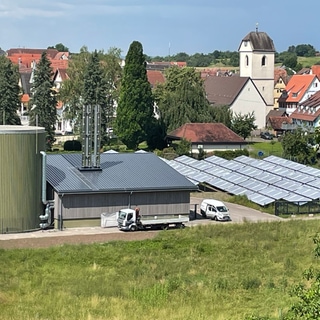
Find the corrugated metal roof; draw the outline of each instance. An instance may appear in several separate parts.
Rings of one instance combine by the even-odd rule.
[[[191,182],[185,177],[159,158],[154,153],[129,153],[125,154],[119,153],[103,153],[101,156],[101,170],[81,170],[82,154],[69,154],[47,155],[47,182],[59,193],[79,193],[102,192],[136,191],[169,190],[187,190],[194,191],[198,189],[196,185]]]

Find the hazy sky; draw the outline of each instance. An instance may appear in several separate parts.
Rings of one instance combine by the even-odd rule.
[[[0,36],[0,47],[4,50],[21,47],[30,48],[45,48],[61,43],[68,47],[71,52],[79,52],[80,48],[85,45],[90,51],[103,49],[105,51],[112,47],[120,48],[124,57],[132,41],[138,41],[142,43],[145,55],[154,56],[165,56],[184,52],[191,55],[197,52],[207,54],[215,50],[224,51],[237,51],[241,41],[248,33],[255,30],[257,22],[259,31],[264,31],[273,39],[276,51],[281,52],[287,50],[290,45],[310,44],[320,51],[320,21],[319,17],[320,7],[320,1],[277,0],[229,0],[225,1],[205,0],[62,0],[58,1],[38,0],[0,0],[0,17],[1,21]]]

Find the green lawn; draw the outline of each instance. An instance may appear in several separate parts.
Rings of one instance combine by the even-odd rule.
[[[256,142],[251,142],[248,147],[249,151],[250,157],[263,159],[265,157],[272,155],[280,157],[282,157],[283,152],[281,143],[276,140],[270,140],[272,141]],[[264,153],[262,154],[264,155],[260,156],[260,152]],[[248,140],[250,143],[250,138]]]
[[[250,316],[267,316],[271,319],[278,319],[296,299],[290,295],[291,287],[302,279],[302,272],[311,265],[318,266],[313,256],[313,237],[319,229],[320,221],[293,221],[267,223],[217,224],[161,232],[154,240],[127,242],[115,242],[75,246],[67,245],[45,249],[0,250],[0,312],[2,320],[32,320],[37,319],[76,320],[111,319],[115,320],[176,319],[205,320],[209,319],[228,320],[246,319]]]

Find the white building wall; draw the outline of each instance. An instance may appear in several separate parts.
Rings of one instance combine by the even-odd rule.
[[[253,51],[253,49],[250,42],[242,41],[241,45],[239,49],[240,57],[240,77],[250,77],[253,81],[257,87],[261,94],[265,100],[267,105],[273,106],[274,102],[274,62],[275,64],[274,52],[263,52]],[[263,58],[265,58],[265,65],[262,64]]]
[[[251,81],[248,81],[241,92],[239,96],[231,106],[232,111],[237,114],[241,113],[243,115],[254,112],[255,118],[256,118],[255,123],[258,127],[260,129],[264,128],[266,124],[266,117],[268,109],[264,101],[259,93]]]
[[[192,154],[197,154],[199,153],[199,149],[202,148],[206,153],[217,151],[223,151],[232,150],[232,151],[236,150],[245,149],[247,145],[243,144],[242,146],[237,144],[218,144],[220,145],[212,144],[213,145],[207,144],[203,145],[199,143],[200,144],[192,144],[191,150]]]

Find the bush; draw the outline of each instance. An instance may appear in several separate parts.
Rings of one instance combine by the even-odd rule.
[[[229,160],[231,160],[238,157],[242,155],[247,156],[249,156],[249,151],[246,149],[242,149],[240,150],[236,150],[218,151],[214,151],[214,155],[215,155],[222,158]]]
[[[80,141],[78,140],[67,140],[64,144],[64,150],[67,151],[80,151],[82,150],[82,146]]]

